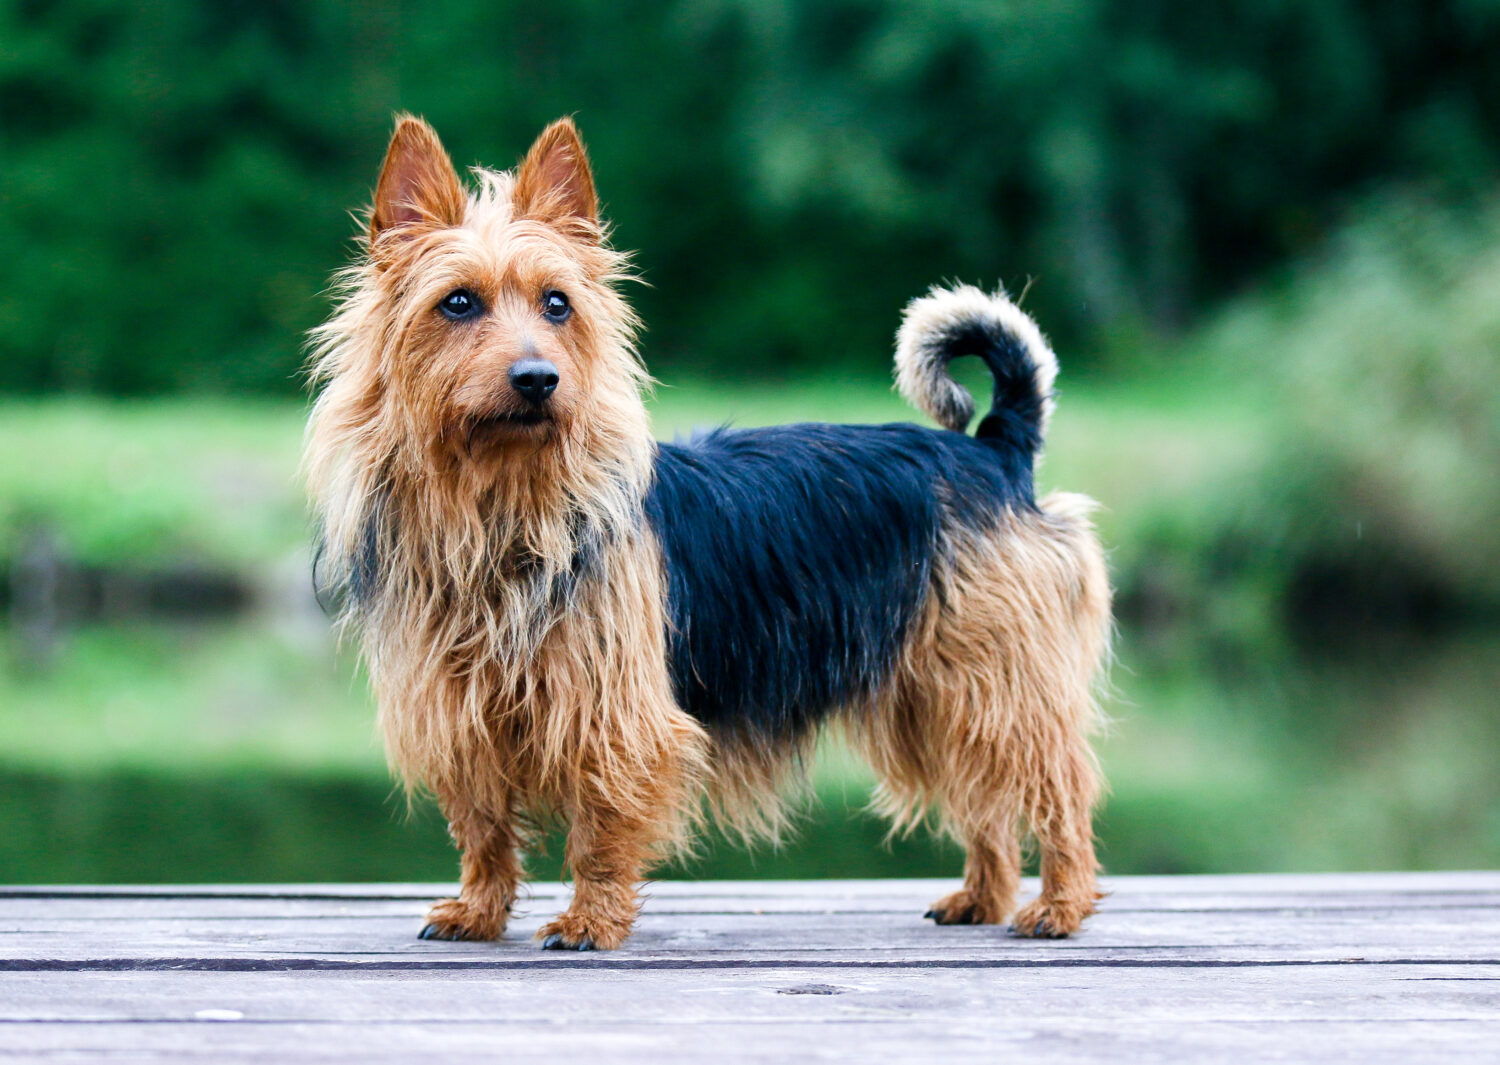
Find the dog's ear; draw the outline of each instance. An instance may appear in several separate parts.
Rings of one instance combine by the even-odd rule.
[[[513,196],[514,215],[549,223],[581,239],[595,241],[599,239],[597,196],[585,148],[571,118],[565,117],[550,124],[536,140],[518,169]]]
[[[465,206],[465,197],[456,172],[435,131],[424,120],[405,114],[399,116],[378,181],[370,221],[370,239],[372,243],[386,231],[400,227],[449,227],[461,224]]]

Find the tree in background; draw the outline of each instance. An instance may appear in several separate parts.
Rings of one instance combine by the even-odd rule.
[[[1267,268],[1319,241],[1344,204],[1385,183],[1421,181],[1457,198],[1493,180],[1500,143],[1500,1],[1234,0],[1208,6],[1177,0],[840,0],[815,4],[744,0],[655,3],[559,0],[544,11],[519,2],[356,3],[340,0],[121,5],[98,0],[7,0],[0,9],[0,389],[150,393],[177,390],[295,392],[302,332],[326,312],[319,295],[355,229],[346,212],[366,198],[394,110],[425,113],[463,162],[508,165],[546,120],[574,112],[592,148],[609,212],[653,287],[638,290],[652,366],[770,376],[848,365],[883,367],[900,303],[942,276],[1033,286],[1027,300],[1083,365],[1097,349],[1172,331]]]

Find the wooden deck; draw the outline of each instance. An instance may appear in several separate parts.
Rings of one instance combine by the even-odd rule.
[[[449,945],[414,938],[436,885],[285,886],[230,888],[0,888],[0,1060],[344,1062],[451,1061],[557,1062],[804,1061],[1254,1062],[1259,1061],[1500,1061],[1500,872],[1372,875],[1114,878],[1101,912],[1075,940],[1018,941],[993,928],[937,928],[919,918],[928,901],[953,885],[927,881],[664,883],[652,885],[636,938],[620,953],[540,952],[529,935],[566,900],[564,888],[537,885],[504,942]]]

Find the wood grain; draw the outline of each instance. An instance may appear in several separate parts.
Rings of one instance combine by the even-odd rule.
[[[1240,1062],[1300,1060],[1377,1062],[1500,1061],[1500,873],[1395,874],[1118,878],[1084,934],[1065,942],[1021,942],[994,928],[936,928],[919,916],[946,881],[653,883],[636,938],[613,955],[539,952],[529,934],[567,902],[564,886],[536,885],[503,942],[451,945],[416,940],[426,903],[452,885],[288,885],[229,887],[0,888],[0,1060],[56,1060],[364,1062],[451,1060],[467,1054],[525,1062],[589,1056],[598,1061],[993,1061],[1010,1054],[1046,1062],[1125,1060]]]

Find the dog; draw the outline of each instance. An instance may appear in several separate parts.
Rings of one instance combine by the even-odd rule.
[[[686,846],[706,815],[749,838],[778,838],[800,768],[820,728],[840,727],[880,776],[875,803],[899,831],[930,818],[967,848],[963,886],[927,911],[939,925],[1002,923],[1014,910],[1025,839],[1038,845],[1042,893],[1013,916],[1017,936],[1058,938],[1075,933],[1098,899],[1091,819],[1101,780],[1089,742],[1112,622],[1105,560],[1083,496],[1034,497],[1033,474],[1051,409],[1056,359],[1034,322],[1003,295],[969,287],[937,288],[907,306],[895,346],[898,390],[942,427],[803,425],[709,432],[672,445],[653,441],[642,395],[648,379],[635,351],[639,322],[619,290],[632,275],[627,256],[610,247],[586,151],[570,118],[549,125],[513,172],[476,168],[466,189],[430,125],[399,115],[379,177],[358,260],[336,280],[337,309],[313,334],[306,470],[322,543],[319,581],[336,592],[340,623],[359,636],[393,770],[440,802],[461,857],[460,894],[431,908],[422,938],[492,940],[503,934],[523,876],[520,853],[551,818],[569,825],[564,857],[575,886],[569,907],[537,932],[545,949],[618,949],[634,929],[640,883],[653,861]],[[977,354],[994,376],[993,407],[969,437],[974,400],[946,371],[950,359]]]

